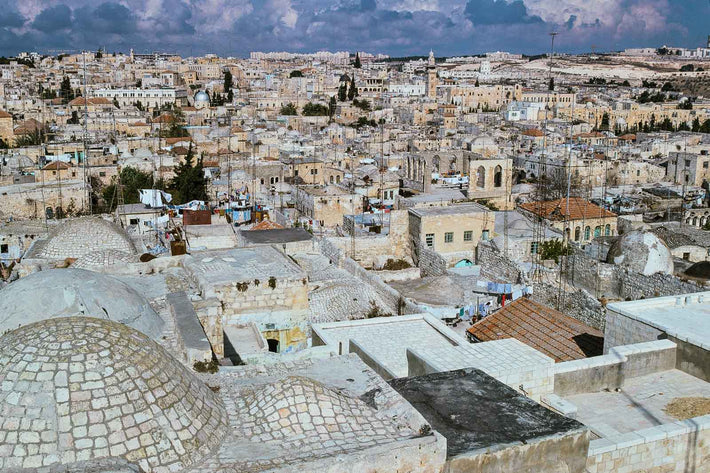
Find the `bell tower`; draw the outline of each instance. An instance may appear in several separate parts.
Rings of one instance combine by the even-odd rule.
[[[436,90],[438,85],[438,81],[435,58],[433,51],[430,51],[427,66],[427,97],[431,100],[436,101]]]

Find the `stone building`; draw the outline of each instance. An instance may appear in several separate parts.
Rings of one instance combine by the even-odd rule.
[[[613,236],[617,234],[617,215],[582,198],[572,197],[548,201],[542,201],[526,203],[519,206],[520,210],[530,215],[544,218],[548,225],[560,231],[564,237],[578,243],[584,244],[599,236]]]
[[[471,199],[485,199],[503,210],[513,206],[510,195],[512,186],[512,174],[513,164],[511,158],[485,158],[479,155],[472,154],[468,157],[467,166],[470,173],[468,191],[468,197]]]
[[[270,351],[287,352],[305,348],[307,344],[308,288],[306,273],[272,245],[259,247],[199,252],[185,259],[184,266],[190,278],[198,288],[203,301],[193,302],[214,352],[220,355],[224,353],[223,331],[225,326],[246,324],[254,322],[269,344]],[[218,310],[203,314],[200,308],[209,305],[210,300],[218,304]]]
[[[671,152],[669,155],[667,173],[668,178],[673,180],[674,183],[695,186],[701,186],[704,181],[710,181],[710,153],[698,154],[679,152]]]
[[[296,188],[295,196],[296,208],[302,216],[310,220],[309,226],[332,228],[343,223],[343,216],[363,213],[363,197],[356,193],[351,193],[336,185],[329,185],[324,187],[318,186],[300,186]]]
[[[485,207],[474,203],[465,204],[442,207],[409,208],[409,232],[412,248],[416,249],[421,247],[433,250],[445,257],[452,264],[462,260],[474,261],[476,248],[480,240],[486,241],[490,239],[495,225],[495,215]]]
[[[12,115],[4,111],[0,110],[0,139],[9,145],[14,139],[13,119]]]

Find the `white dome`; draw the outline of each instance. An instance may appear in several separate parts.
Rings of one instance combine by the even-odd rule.
[[[201,91],[196,94],[195,93],[194,99],[195,103],[209,103],[210,99],[208,94],[203,91]]]
[[[164,322],[151,306],[146,299],[125,283],[114,277],[81,269],[54,269],[35,273],[9,284],[0,291],[0,333],[25,325],[47,319],[80,315],[106,319],[128,325],[154,339],[158,339],[162,334]]]
[[[656,273],[672,274],[674,270],[673,259],[670,250],[654,233],[637,230],[625,234],[612,245],[607,255],[607,263],[613,263],[645,275],[652,275]]]
[[[113,458],[140,466],[142,470],[157,473],[180,472],[207,458],[220,445],[227,432],[228,418],[224,404],[198,377],[169,354],[164,348],[137,331],[118,323],[85,317],[71,317],[41,321],[10,332],[0,338],[0,378],[3,382],[0,397],[0,415],[4,420],[0,432],[5,448],[0,450],[0,461],[4,471],[22,468],[30,472],[42,467],[65,465],[71,468],[86,461]],[[124,467],[118,471],[131,471]]]

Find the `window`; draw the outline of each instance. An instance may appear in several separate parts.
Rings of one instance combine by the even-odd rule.
[[[294,176],[298,177],[297,176],[299,175],[299,171],[297,170],[294,171]]]
[[[703,164],[703,168],[706,169],[708,169],[710,162],[710,161],[705,161]]]
[[[135,218],[131,218],[129,222],[130,225],[138,225],[139,223],[139,219]]]
[[[605,233],[604,231],[605,236],[611,236],[611,229],[609,224],[608,223],[605,227]]]
[[[316,175],[318,172],[319,171],[315,168],[314,168],[310,170],[310,172],[312,175]]]
[[[426,234],[426,246],[432,248],[434,245],[434,240],[435,234]]]
[[[595,238],[601,236],[601,226],[596,226],[594,230],[594,236]]]
[[[446,232],[445,235],[445,243],[452,243],[454,238],[454,233],[452,232]]]
[[[640,176],[640,170],[637,170],[637,176]]]
[[[584,238],[585,240],[589,240],[591,235],[591,227],[589,226],[588,225],[585,229]]]
[[[538,253],[539,243],[537,242],[531,242],[531,245],[530,250],[532,255],[536,254]]]
[[[501,166],[496,166],[494,173],[494,187],[501,187],[502,185],[502,170]]]
[[[0,246],[0,253],[8,253],[8,244],[3,244],[1,245]]]
[[[464,241],[468,242],[472,241],[473,233],[472,231],[464,231],[463,238]],[[488,231],[484,231],[483,234],[484,235],[487,237],[487,235]],[[484,240],[486,239],[485,237]]]
[[[689,261],[690,257],[690,253],[689,252],[685,252],[684,254],[683,252],[683,260],[688,261]],[[3,251],[1,252],[5,252],[7,251]],[[5,245],[4,245],[2,246],[7,246]]]

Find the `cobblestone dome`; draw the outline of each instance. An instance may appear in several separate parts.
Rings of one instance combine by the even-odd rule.
[[[220,445],[227,429],[228,418],[222,401],[194,374],[169,355],[167,351],[144,335],[124,325],[104,320],[84,317],[69,317],[48,320],[25,326],[0,337],[0,472],[19,467],[40,472],[49,471],[51,465],[67,464],[111,457],[123,459],[153,473],[178,472],[201,461]]]
[[[125,283],[111,276],[80,269],[70,269],[43,270],[20,279],[0,290],[0,333],[49,318],[81,315],[107,319],[125,324],[157,340],[163,335],[164,322],[146,299]]]
[[[104,249],[113,249],[131,254],[135,254],[135,247],[122,229],[116,225],[101,218],[93,217],[84,217],[68,221],[53,230],[47,239],[36,243],[37,248],[31,252],[33,257],[52,259],[78,258],[89,253]]]
[[[111,249],[105,249],[88,253],[77,259],[71,266],[72,268],[99,271],[108,266],[112,266],[117,264],[128,263],[138,261],[130,254],[123,251]]]

